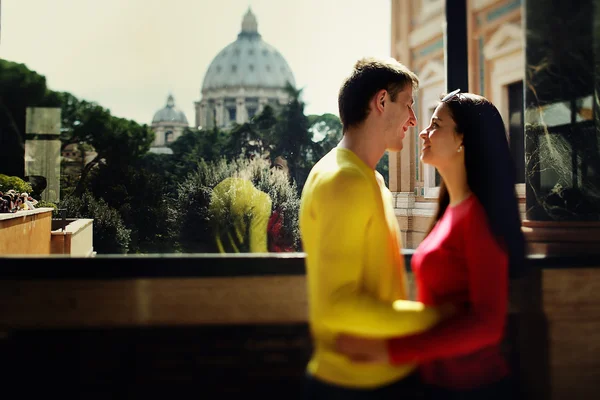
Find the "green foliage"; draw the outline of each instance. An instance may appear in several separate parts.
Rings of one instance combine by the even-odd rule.
[[[376,166],[376,170],[382,175],[387,186],[389,187],[389,155],[388,151],[386,151]]]
[[[30,184],[22,179],[16,176],[8,176],[0,173],[0,191],[5,193],[9,190],[13,189],[19,194],[24,192],[28,193],[32,193],[32,188]]]
[[[310,126],[309,131],[311,132],[313,140],[322,144],[327,143],[329,148],[326,152],[335,146],[343,137],[341,120],[335,115],[330,113],[326,113],[321,115],[309,115],[307,118]]]
[[[234,164],[229,164],[224,158],[216,162],[208,163],[201,159],[195,171],[190,173],[186,179],[178,186],[176,200],[174,204],[176,211],[177,224],[180,228],[179,241],[184,252],[197,253],[211,253],[218,252],[210,224],[209,206],[212,190],[216,184],[228,176],[232,176],[234,169]]]
[[[169,154],[159,154],[149,152],[134,164],[136,168],[144,169],[146,173],[155,175],[156,179],[160,179],[162,187],[157,189],[162,193],[171,194],[171,198],[173,198],[177,188],[177,183],[181,181],[194,169],[198,162],[195,162],[189,166],[189,171],[180,176],[177,172],[177,166],[173,155]]]
[[[127,254],[131,238],[131,231],[126,228],[118,211],[111,207],[102,199],[97,199],[87,191],[80,197],[70,196],[62,200],[59,204],[60,208],[67,210],[66,214],[68,218],[90,218],[94,220],[93,227],[94,249],[100,254]]]
[[[147,168],[147,161],[139,160],[131,165],[126,166],[102,165],[93,172],[88,186],[92,194],[97,198],[103,197],[109,206],[118,211],[127,229],[131,231],[130,253],[165,253],[177,251],[175,222],[175,218],[171,204],[175,194],[165,191],[164,179],[160,174],[154,173]]]
[[[317,143],[315,147],[314,160],[317,160],[321,158],[335,147],[341,140],[343,136],[342,124],[341,123],[340,118],[333,114],[328,113],[321,115],[308,115],[308,121],[310,126],[309,131],[311,133],[313,141]]]
[[[83,169],[74,193],[79,195],[85,190],[86,180],[91,169],[102,161],[109,164],[124,166],[130,165],[147,153],[155,136],[151,129],[146,125],[140,125],[134,121],[112,116],[109,110],[102,107],[96,103],[78,99],[68,92],[55,93],[61,105],[61,138],[63,147],[72,143],[82,144],[82,149],[94,149],[98,155],[89,163]]]
[[[274,135],[276,139],[272,147],[272,154],[275,156],[283,156],[288,162],[291,176],[298,186],[299,191],[301,191],[310,170],[317,160],[316,155],[318,147],[312,140],[312,135],[309,131],[309,122],[304,113],[304,103],[301,99],[302,90],[297,90],[288,83],[286,89],[290,97],[287,104],[283,106],[278,117],[277,124],[274,129]]]
[[[274,169],[268,169],[268,164],[263,164],[258,171],[258,179],[256,179],[256,187],[269,195],[273,203],[273,210],[277,210],[280,214],[282,218],[283,224],[282,234],[284,235],[283,242],[289,243],[295,251],[300,251],[301,245],[299,226],[299,216],[300,200],[299,191],[295,182],[291,180],[286,174],[281,171]]]
[[[259,156],[270,153],[269,142],[266,138],[266,132],[260,130],[255,122],[249,122],[241,125],[236,125],[230,130],[228,141],[225,147],[224,155],[229,158],[234,158],[241,154],[253,154]]]
[[[301,98],[302,91],[288,85],[287,90],[291,100],[277,110],[268,105],[250,121],[241,125],[234,125],[228,132],[216,128],[205,130],[187,129],[170,147],[173,151],[173,169],[172,180],[180,183],[181,179],[196,169],[199,161],[204,160],[208,162],[218,161],[222,157],[231,161],[242,155],[253,155],[259,157],[269,157],[273,159],[278,156],[285,158],[290,169],[290,175],[295,182],[299,194],[310,170],[316,161],[338,144],[342,137],[341,122],[335,114],[329,114],[304,116],[304,104]]]
[[[58,205],[55,203],[47,201],[41,200],[35,205],[35,208],[46,208],[44,207],[53,208],[55,212],[56,211],[58,210]]]
[[[301,98],[302,91],[288,85],[287,89],[290,99],[286,104],[276,110],[268,105],[250,121],[241,125],[234,125],[228,132],[216,128],[201,131],[189,129],[169,147],[173,150],[174,176],[184,177],[195,169],[199,160],[216,161],[222,157],[231,161],[243,154],[274,158],[280,155],[287,160],[291,175],[300,193],[308,173],[316,161],[337,144],[341,138],[341,124],[338,117],[332,114],[308,117],[304,115],[304,104]],[[320,133],[324,139],[319,142]]]
[[[0,161],[0,172],[10,175],[24,176],[24,165],[23,161],[24,153],[24,141],[19,132],[12,115],[4,104],[0,97]]]
[[[213,161],[218,159],[231,153],[230,149],[232,139],[229,134],[216,128],[208,130],[200,130],[188,128],[184,132],[177,140],[170,145],[173,155],[168,157],[172,161],[171,169],[172,173],[170,181],[175,183],[179,183],[185,179],[187,175],[195,170],[200,160]]]

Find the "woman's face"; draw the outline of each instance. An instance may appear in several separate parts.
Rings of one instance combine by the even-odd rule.
[[[435,110],[432,116],[429,126],[424,129],[419,135],[422,140],[422,146],[420,158],[425,163],[433,166],[439,169],[456,162],[463,162],[462,134],[456,133],[456,125],[449,111],[448,107],[445,103],[441,103]]]

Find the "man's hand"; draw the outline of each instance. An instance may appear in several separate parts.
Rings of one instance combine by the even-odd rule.
[[[340,334],[336,339],[335,346],[336,351],[348,357],[353,361],[367,363],[389,363],[388,358],[387,341],[384,339],[374,339],[357,336],[348,335],[344,334]]]
[[[387,339],[377,339],[345,334],[339,334],[336,338],[334,347],[335,351],[350,358],[353,362],[374,363],[389,363],[389,357],[387,343]],[[438,306],[441,317],[441,322],[450,319],[459,313],[464,312],[468,309],[468,305],[464,304],[458,306],[450,302]]]

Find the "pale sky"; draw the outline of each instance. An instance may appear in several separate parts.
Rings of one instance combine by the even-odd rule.
[[[91,0],[0,0],[2,8],[0,58],[25,64],[31,69],[45,76],[50,89],[70,92],[79,98],[97,102],[117,116],[149,124],[155,112],[164,106],[169,93],[174,94],[176,106],[184,111],[190,123],[195,122],[194,101],[200,100],[200,92],[205,73],[216,54],[238,37],[243,16],[250,5],[257,18],[259,34],[285,57],[294,74],[297,86],[304,89],[305,114],[337,113],[337,94],[340,84],[356,60],[364,56],[390,57],[391,0]]]

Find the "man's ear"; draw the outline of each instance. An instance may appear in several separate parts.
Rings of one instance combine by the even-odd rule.
[[[383,112],[386,105],[387,99],[387,90],[383,89],[380,89],[375,95],[372,100],[372,108],[380,113],[382,113]]]

